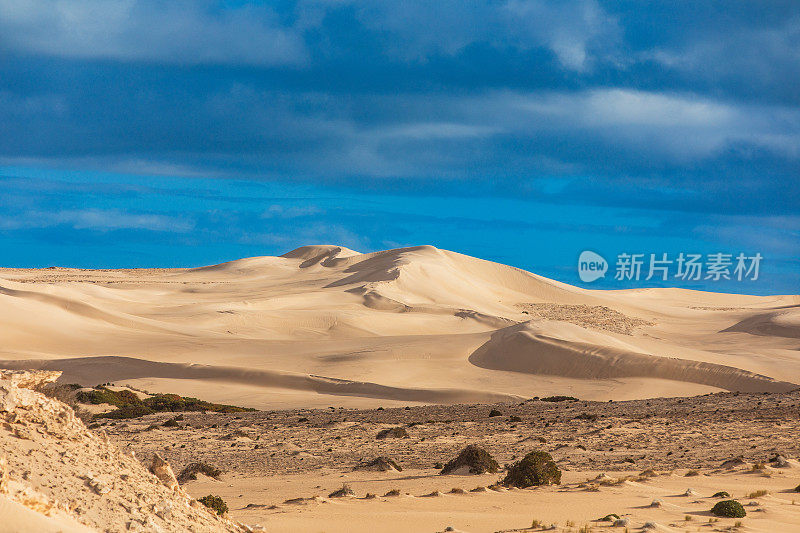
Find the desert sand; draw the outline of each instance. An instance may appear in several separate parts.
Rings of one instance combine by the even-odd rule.
[[[581,289],[508,266],[426,246],[362,254],[337,246],[307,246],[277,257],[257,257],[196,269],[85,270],[73,269],[0,269],[0,364],[6,368],[38,368],[64,371],[63,380],[89,384],[121,381],[146,390],[173,392],[262,409],[329,406],[366,407],[415,404],[513,401],[539,395],[564,394],[598,400],[694,395],[727,390],[780,392],[796,388],[800,375],[800,296],[746,296],[671,289],[596,291]]]
[[[87,428],[66,404],[26,388],[59,375],[55,372],[4,372],[0,372],[0,531],[26,532],[89,531],[373,532],[648,531],[737,531],[770,533],[800,531],[800,441],[800,390],[787,393],[721,393],[698,397],[610,402],[532,400],[510,404],[446,405],[364,410],[342,409],[263,411],[233,414],[206,413],[158,414],[118,421],[102,420]],[[482,446],[505,466],[532,450],[548,451],[562,473],[561,484],[520,489],[498,485],[505,472],[440,474],[441,463],[454,457],[465,444]],[[743,503],[747,517],[718,519],[709,510],[725,497]],[[228,505],[227,520],[216,516],[194,499],[211,494],[221,497]],[[198,463],[213,469],[185,476]],[[346,484],[350,489],[343,497],[336,494]]]
[[[507,266],[425,246],[362,254],[336,246],[307,246],[278,257],[258,257],[194,269],[83,270],[77,269],[0,269],[0,368],[21,370],[0,372],[0,531],[215,531],[336,532],[665,531],[744,531],[770,533],[800,531],[800,296],[730,295],[674,289],[588,291]],[[101,383],[140,396],[169,392],[258,410],[238,413],[157,413],[121,420],[91,417],[115,407],[78,404],[71,382],[90,387]],[[563,475],[560,484],[519,489],[497,486],[508,466],[533,450],[549,452]],[[467,445],[480,445],[499,462],[496,473],[440,475],[441,467]],[[709,512],[723,490],[748,510],[745,518],[716,518]],[[227,520],[213,514],[194,498],[218,494],[228,504]],[[218,473],[185,477],[184,469],[201,462]],[[386,456],[399,467],[380,470],[369,463]],[[57,378],[61,386],[50,390],[40,384]],[[334,495],[346,483],[352,491],[343,497]],[[614,512],[622,523],[598,520]],[[578,397],[544,402],[547,396]]]

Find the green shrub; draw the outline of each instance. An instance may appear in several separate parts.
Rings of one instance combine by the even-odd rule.
[[[552,396],[541,398],[541,401],[550,402],[574,401],[579,401],[577,397],[558,395],[556,396]]]
[[[203,497],[197,500],[211,510],[222,516],[228,511],[228,506],[221,497],[214,495],[208,495]]]
[[[738,501],[732,500],[725,500],[719,502],[712,507],[711,513],[719,517],[734,518],[741,518],[746,516],[746,512],[743,506]]]
[[[509,466],[507,474],[501,483],[507,486],[513,486],[521,488],[537,485],[560,484],[561,476],[561,472],[549,453],[542,451],[535,451],[528,454],[519,461]]]
[[[222,404],[217,404],[190,397],[184,397],[174,394],[157,394],[141,400],[134,392],[128,390],[114,391],[103,386],[99,386],[91,391],[79,391],[76,396],[76,400],[81,403],[98,404],[110,404],[116,406],[116,410],[95,415],[95,418],[110,418],[115,419],[134,418],[158,412],[207,411],[229,413],[255,411],[255,409]]]
[[[457,470],[467,465],[469,473],[474,474],[482,474],[487,472],[494,473],[499,471],[499,465],[495,459],[484,449],[475,445],[469,445],[461,451],[457,457],[445,464],[440,473],[443,474],[448,474]]]
[[[142,402],[135,393],[129,390],[114,391],[102,386],[89,391],[79,391],[76,395],[76,400],[81,403],[98,405],[103,403],[113,405],[117,407],[121,407],[128,404],[137,404]]]
[[[726,491],[720,491],[716,493],[711,497],[718,498],[730,498],[730,494]]]

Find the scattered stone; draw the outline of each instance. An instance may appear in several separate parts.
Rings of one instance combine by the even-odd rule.
[[[395,461],[388,457],[384,456],[380,456],[368,461],[363,462],[354,468],[357,470],[365,470],[385,472],[388,471],[402,471],[402,469]]]
[[[747,464],[741,456],[740,456],[735,458],[729,459],[725,461],[721,464],[721,468],[729,469],[733,469],[737,467],[743,466]]]
[[[328,495],[329,498],[333,498],[352,497],[356,495],[349,485],[345,484],[341,488],[333,492]]]
[[[410,436],[405,428],[401,426],[385,429],[378,432],[375,439],[381,440],[389,438],[409,438]]]

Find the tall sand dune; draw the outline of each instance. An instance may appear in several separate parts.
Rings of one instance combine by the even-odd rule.
[[[65,371],[63,378],[89,385],[110,381],[170,392],[200,394],[208,399],[257,407],[342,405],[361,406],[497,401],[550,394],[568,394],[588,399],[628,399],[662,395],[690,395],[720,390],[775,391],[797,387],[800,380],[800,296],[746,296],[671,289],[612,291],[586,290],[515,268],[428,246],[420,246],[362,254],[336,245],[305,246],[278,257],[256,257],[192,269],[91,270],[60,268],[38,269],[0,269],[0,359],[13,368],[34,367]]]

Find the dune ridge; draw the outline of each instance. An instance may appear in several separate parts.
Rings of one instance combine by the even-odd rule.
[[[667,378],[675,381],[699,383],[733,391],[750,392],[788,392],[799,387],[795,384],[782,381],[729,366],[670,357],[654,356],[617,348],[570,339],[567,334],[559,338],[545,334],[527,323],[501,330],[493,334],[491,339],[472,354],[469,359],[472,363],[485,368],[539,374],[547,374],[588,379],[609,379],[629,377],[640,377]],[[579,326],[566,325],[564,329],[568,330]]]

